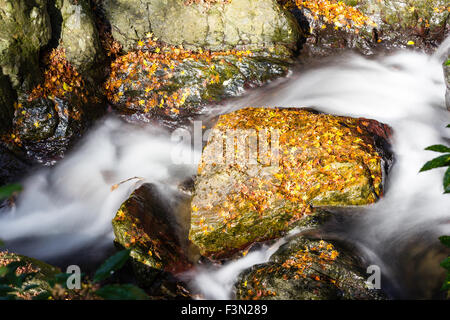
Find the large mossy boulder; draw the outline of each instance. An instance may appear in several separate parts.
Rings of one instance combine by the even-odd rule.
[[[177,232],[177,223],[170,211],[169,207],[155,185],[151,184],[144,184],[132,193],[128,200],[123,203],[112,222],[115,236],[115,242],[124,248],[131,249],[130,255],[132,259],[134,273],[141,285],[148,287],[152,285],[156,278],[163,276],[168,273],[175,274],[189,269],[192,265],[187,257],[186,252],[188,244],[178,237],[181,232]]]
[[[369,288],[366,280],[369,275],[365,273],[360,261],[349,251],[332,241],[312,240],[298,236],[280,248],[270,259],[268,263],[257,265],[241,273],[235,286],[235,298],[243,300],[346,300],[374,300],[385,299],[384,295],[378,290]]]
[[[89,0],[58,0],[56,6],[60,12],[62,23],[60,33],[61,47],[65,49],[66,55],[68,60],[80,73],[89,77],[97,78],[103,74],[100,69],[104,60],[104,54],[101,45],[93,14]]]
[[[112,106],[122,114],[127,120],[148,122],[155,121],[177,128],[184,120],[195,114],[201,112],[204,105],[209,104],[217,104],[227,98],[240,95],[247,88],[262,85],[272,79],[286,74],[292,62],[286,52],[273,50],[272,52],[247,50],[243,51],[232,50],[222,51],[202,51],[194,52],[178,47],[166,45],[150,37],[138,43],[139,48],[116,59],[112,64],[111,74],[105,85],[108,99]]]
[[[51,28],[50,19],[47,10],[47,0],[36,0],[32,1],[24,0],[0,0],[0,66],[4,75],[8,76],[12,84],[15,89],[22,88],[28,90],[40,80],[39,59],[39,52],[49,41],[51,37]]]
[[[12,263],[19,262],[23,263],[23,266],[18,267],[16,270],[16,275],[22,275],[24,276],[29,275],[20,287],[14,287],[21,292],[16,293],[16,299],[23,299],[30,300],[42,293],[48,292],[51,288],[49,281],[53,280],[57,274],[61,274],[61,270],[46,263],[33,258],[28,257],[6,251],[0,251],[0,268],[7,267]],[[15,286],[12,282],[10,285]]]
[[[310,218],[319,212],[314,207],[367,205],[375,202],[383,193],[384,172],[389,160],[381,146],[387,146],[388,127],[373,120],[333,116],[300,109],[249,108],[222,115],[210,133],[198,170],[192,204],[190,239],[199,247],[202,255],[214,258],[224,257],[255,242],[278,238],[288,231],[299,226],[307,227],[310,223]]]
[[[113,36],[128,50],[148,32],[152,32],[164,42],[174,45],[182,45],[188,48],[197,49],[225,50],[242,46],[246,49],[253,49],[278,45],[283,45],[294,50],[300,37],[300,32],[295,20],[290,14],[282,9],[275,0],[246,0],[218,1],[207,3],[194,1],[174,0],[103,0],[102,5],[107,19],[111,25]]]

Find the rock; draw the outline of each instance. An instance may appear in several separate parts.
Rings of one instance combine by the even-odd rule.
[[[349,18],[359,16],[353,20],[349,19],[344,22],[338,19],[325,23],[324,19],[316,19],[313,8],[301,8],[301,19],[306,19],[308,23],[303,25],[304,32],[309,34],[302,53],[305,58],[309,57],[326,56],[345,50],[351,49],[363,54],[373,54],[380,51],[410,47],[411,48],[419,48],[430,53],[444,40],[449,31],[448,16],[449,18],[448,6],[445,0],[385,0],[381,1],[375,0],[345,0],[340,5],[347,5]],[[293,0],[278,0],[283,3],[287,3],[289,7],[296,8]],[[358,25],[354,20],[369,18],[364,24]],[[320,0],[325,4],[329,0]],[[351,11],[355,9],[359,11]]]
[[[41,74],[39,68],[39,52],[49,41],[51,37],[51,29],[50,20],[47,11],[47,0],[41,0],[29,1],[27,0],[0,0],[0,66],[4,75],[9,76],[12,86],[16,89],[21,88],[28,90],[40,80]]]
[[[111,25],[114,38],[122,44],[125,50],[130,50],[137,41],[144,38],[147,32],[152,32],[164,42],[174,45],[182,45],[191,49],[198,49],[225,50],[243,46],[247,49],[254,49],[277,45],[282,45],[294,50],[300,37],[300,32],[293,17],[279,6],[276,0],[234,0],[230,2],[220,1],[214,4],[195,3],[187,5],[185,1],[173,0],[103,0],[102,5],[107,19]]]
[[[10,130],[12,126],[12,122],[14,111],[15,93],[12,88],[8,77],[2,74],[0,69],[0,134],[6,133]]]
[[[67,60],[63,50],[59,49],[52,51],[48,59],[48,64],[44,74],[44,82],[35,87],[31,92],[19,95],[14,117],[10,143],[21,147],[28,159],[45,164],[53,164],[62,158],[64,154],[82,134],[96,118],[100,116],[104,110],[101,99],[89,83],[84,81],[80,74],[73,68]]]
[[[83,123],[74,115],[79,114],[80,110],[72,106],[68,101],[56,98],[55,101],[44,98],[39,98],[30,102],[25,101],[18,106],[14,120],[14,135],[26,152],[28,159],[33,159],[45,163],[50,163],[60,159],[64,156],[65,151],[71,146],[72,139],[80,136],[83,129]]]
[[[97,29],[95,23],[93,14],[88,0],[61,0],[61,4],[57,4],[62,20],[61,33],[60,38],[61,42],[60,46],[65,49],[67,59],[81,74],[93,78],[97,78],[103,74],[101,68],[103,68],[104,54],[101,46]]]
[[[22,288],[26,288],[28,286],[35,285],[38,286],[19,295],[18,298],[23,299],[30,300],[34,297],[42,293],[50,291],[51,287],[49,283],[56,275],[61,273],[60,269],[54,267],[36,259],[5,251],[0,251],[0,267],[4,267],[14,262],[24,262],[26,266],[19,267],[16,272],[22,275],[27,274],[31,274],[30,278],[23,283]]]
[[[409,46],[421,48],[428,51],[433,50],[444,40],[449,30],[449,24],[448,22],[450,14],[448,10],[448,1],[442,0],[385,0],[381,2],[373,0],[358,0],[356,7],[371,18],[377,25],[377,37],[384,46],[399,47],[404,47]],[[353,0],[349,0],[348,2],[356,2]]]
[[[239,277],[235,287],[236,298],[244,300],[252,299],[271,300],[359,300],[380,300],[386,298],[379,290],[369,289],[365,282],[368,276],[361,267],[361,262],[350,252],[332,241],[314,240],[307,239],[297,236],[296,238],[283,246],[271,257],[268,263],[257,265],[243,272]]]
[[[288,72],[291,60],[281,52],[270,53],[258,51],[232,51],[212,52],[208,51],[194,52],[181,48],[165,45],[148,37],[145,42],[141,41],[139,50],[132,51],[113,62],[111,75],[106,83],[106,87],[108,99],[114,108],[120,112],[127,120],[148,122],[155,121],[176,128],[190,117],[201,111],[204,105],[217,103],[227,98],[239,95],[247,88],[261,85],[276,77],[284,75]]]
[[[389,135],[389,128],[373,120],[338,117],[300,109],[266,109],[248,108],[221,116],[209,136],[198,171],[193,198],[190,237],[191,241],[200,248],[201,254],[213,258],[225,257],[255,242],[277,238],[295,227],[311,225],[308,218],[318,213],[313,207],[366,205],[375,202],[383,193],[384,172],[389,161],[389,151],[382,151],[380,147],[388,144],[385,138]]]
[[[151,287],[157,278],[165,277],[164,274],[168,273],[175,274],[189,269],[192,265],[186,255],[185,251],[188,243],[185,243],[177,237],[177,231],[176,222],[171,215],[170,209],[154,184],[145,184],[135,190],[126,202],[124,202],[113,220],[113,226],[116,242],[123,247],[131,249],[131,254],[134,272],[140,284],[145,287]]]

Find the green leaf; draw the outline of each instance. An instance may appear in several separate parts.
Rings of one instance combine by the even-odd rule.
[[[450,152],[450,148],[446,146],[440,144],[438,145],[433,145],[426,148],[425,150],[433,151],[442,153],[446,153]]]
[[[446,246],[450,248],[450,236],[443,236],[439,237],[440,242]]]
[[[450,193],[450,166],[446,171],[444,175],[443,185],[444,189],[444,193]]]
[[[441,262],[441,266],[449,271],[450,271],[450,257],[448,257]]]
[[[102,281],[108,278],[109,277],[116,271],[123,267],[123,266],[129,258],[130,254],[130,250],[123,250],[114,255],[106,260],[100,267],[96,272],[94,278],[94,282],[97,282]]]
[[[0,278],[2,278],[6,276],[9,273],[9,269],[5,266],[1,267],[0,268]]]
[[[421,169],[420,172],[421,172],[433,169],[450,165],[450,154],[446,154],[427,162]]]
[[[450,272],[448,273],[447,274],[447,275],[443,285],[441,289],[444,290],[450,290]]]
[[[446,66],[450,66],[450,59],[448,60],[443,64]]]
[[[94,293],[103,299],[110,300],[148,300],[149,296],[140,288],[130,284],[123,285],[108,285],[101,288]]]
[[[22,190],[22,186],[18,184],[11,184],[9,185],[8,185],[0,187],[0,200],[3,200],[8,198],[16,192],[18,192]]]

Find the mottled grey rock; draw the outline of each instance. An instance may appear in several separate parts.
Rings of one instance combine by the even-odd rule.
[[[214,50],[221,50],[242,47],[252,49],[279,44],[284,45],[289,48],[294,48],[300,37],[300,32],[295,20],[290,13],[286,12],[275,0],[234,0],[230,3],[209,5],[199,4],[186,5],[180,0],[104,0],[103,5],[107,18],[111,24],[114,38],[123,44],[125,49],[130,49],[136,41],[143,38],[147,32],[152,32],[163,41],[175,45],[183,45],[188,48],[204,48]]]
[[[332,241],[312,240],[297,236],[296,238],[283,246],[271,257],[268,263],[257,265],[241,273],[235,287],[236,299],[286,300],[345,300],[349,299],[366,300],[374,300],[385,299],[384,295],[378,290],[370,289],[366,283],[367,276],[362,268],[360,259],[347,249]]]
[[[310,57],[325,56],[337,53],[343,50],[351,49],[364,54],[373,54],[378,51],[393,50],[403,48],[409,48],[422,49],[430,54],[443,41],[450,28],[448,23],[449,13],[445,8],[448,4],[447,0],[344,0],[347,4],[353,6],[371,19],[377,26],[368,24],[357,32],[353,29],[337,28],[330,24],[323,28],[321,20],[315,20],[307,9],[302,10],[304,17],[308,20],[311,33],[303,49],[304,55]]]
[[[96,70],[100,63],[104,58],[104,56],[91,8],[88,0],[63,0],[60,6],[62,19],[61,38],[61,45],[65,50],[68,61],[82,74],[95,77],[98,73]]]
[[[16,89],[21,87],[25,89],[29,89],[40,79],[39,60],[39,50],[48,43],[51,37],[51,29],[50,20],[47,10],[47,0],[0,0],[0,66],[3,73],[9,77],[13,87]]]

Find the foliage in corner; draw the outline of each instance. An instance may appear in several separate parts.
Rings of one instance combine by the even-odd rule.
[[[56,274],[51,277],[39,282],[39,270],[25,261],[13,261],[3,266],[0,262],[0,300],[102,300],[146,300],[150,297],[140,288],[131,284],[113,284],[101,285],[100,283],[106,280],[117,271],[124,266],[130,255],[130,250],[123,250],[114,255],[106,260],[96,272],[93,280],[86,278],[81,284],[81,288],[77,289],[69,289],[66,285],[71,274],[63,273]]]
[[[433,145],[426,148],[425,150],[433,151],[444,154],[429,161],[421,168],[420,172],[426,171],[437,168],[444,167],[448,167],[444,175],[443,183],[444,193],[450,193],[450,147],[442,145]],[[450,124],[446,127],[450,128]]]
[[[450,193],[450,147],[442,145],[433,145],[426,148],[426,150],[442,153],[444,154],[434,159],[429,161],[421,168],[420,172],[427,171],[435,168],[444,167],[448,167],[444,175],[443,184],[444,189],[444,193]],[[441,290],[448,290],[447,297],[450,300],[450,256],[441,262],[441,266],[447,270],[447,275],[444,283]],[[442,236],[438,239],[442,242],[441,243],[450,248],[450,236]],[[450,124],[446,126],[450,129]]]

